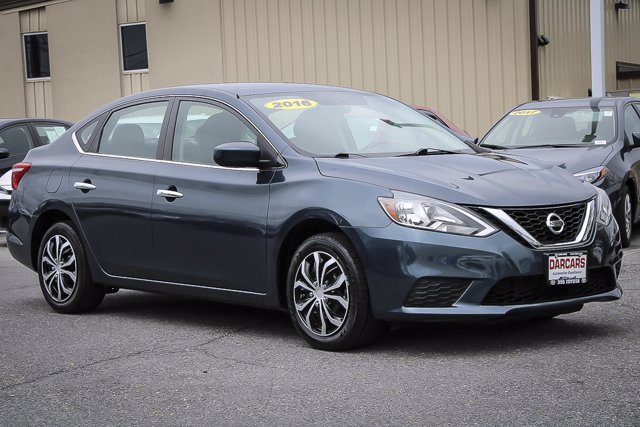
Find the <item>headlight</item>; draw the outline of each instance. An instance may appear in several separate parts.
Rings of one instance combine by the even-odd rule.
[[[599,166],[601,167],[594,168],[573,174],[576,178],[583,182],[588,183],[593,183],[598,181],[602,179],[609,173],[609,169],[603,166]]]
[[[380,197],[378,199],[380,204],[389,217],[395,222],[401,225],[416,228],[461,235],[483,237],[494,233],[498,230],[472,212],[462,207],[453,204],[430,198],[413,194],[393,191],[394,198]]]
[[[608,196],[605,191],[597,187],[596,189],[598,193],[597,204],[598,208],[597,215],[597,219],[598,223],[605,225],[609,224],[612,218],[612,210],[610,200]]]

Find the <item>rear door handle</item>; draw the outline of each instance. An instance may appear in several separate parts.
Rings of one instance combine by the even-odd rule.
[[[92,184],[90,180],[86,180],[82,182],[75,182],[73,185],[74,188],[86,192],[96,189],[96,186]]]
[[[185,195],[177,191],[165,189],[166,190],[160,189],[158,190],[157,191],[157,195],[164,198],[168,199],[172,199],[181,198]]]

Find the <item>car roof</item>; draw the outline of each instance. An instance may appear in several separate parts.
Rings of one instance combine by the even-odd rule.
[[[587,97],[583,98],[552,99],[528,102],[520,105],[515,109],[551,108],[556,107],[590,107],[593,105],[603,107],[610,107],[632,101],[638,102],[639,98],[629,97]]]
[[[32,122],[36,122],[57,123],[64,124],[71,127],[74,123],[64,120],[48,118],[0,118],[0,127],[5,125],[15,123]]]
[[[298,83],[257,83],[225,83],[178,86],[158,89],[142,92],[136,95],[149,96],[149,95],[162,96],[162,95],[169,96],[179,94],[187,94],[209,92],[213,94],[217,92],[226,92],[238,97],[255,95],[259,95],[284,92],[334,91],[355,92],[359,90],[334,86]]]

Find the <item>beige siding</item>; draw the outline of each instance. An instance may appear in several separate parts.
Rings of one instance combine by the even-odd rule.
[[[19,15],[17,13],[7,14],[0,13],[0,57],[4,58],[0,63],[0,117],[20,117],[25,116],[26,112],[25,107],[25,99],[24,74],[22,62],[22,47]]]
[[[553,96],[564,97],[587,96],[588,90],[591,86],[589,0],[538,0],[539,26],[538,33],[547,35],[551,41],[550,45],[539,48],[540,68],[540,92],[541,98]],[[616,81],[616,61],[640,63],[640,2],[631,2],[631,9],[616,12],[614,5],[617,0],[605,0],[605,22],[606,90],[612,91],[640,86],[640,81]]]
[[[49,34],[50,56],[52,83],[53,107],[56,117],[76,121],[98,107],[120,96],[121,92],[116,13],[115,0],[83,0],[55,4],[47,7],[47,25]],[[94,15],[97,19],[85,19]]]
[[[433,106],[475,135],[482,133],[509,108],[530,98],[530,70],[528,50],[528,13],[527,0],[221,0],[223,81],[297,81],[346,86],[381,92],[409,103]]]
[[[158,0],[147,0],[145,10],[146,14],[149,62],[149,83],[151,87],[162,87],[175,85],[219,82],[223,81],[222,62],[223,64],[220,0],[198,0],[178,1],[168,4],[158,4]],[[255,47],[250,53],[244,52],[236,53],[254,58],[258,55]],[[247,23],[247,28],[251,27],[255,31],[255,21],[251,24]]]

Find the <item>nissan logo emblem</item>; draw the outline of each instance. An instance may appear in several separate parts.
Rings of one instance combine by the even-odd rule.
[[[546,219],[546,224],[550,231],[555,234],[561,234],[564,229],[565,222],[558,215],[554,213],[550,213]]]

